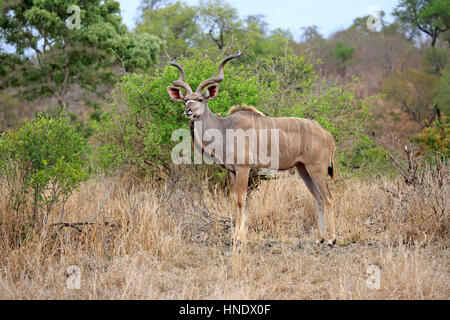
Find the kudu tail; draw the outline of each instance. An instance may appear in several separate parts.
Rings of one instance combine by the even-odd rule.
[[[328,173],[330,177],[334,180],[334,173],[333,162],[331,162],[328,168]]]
[[[328,173],[330,177],[334,180],[335,179],[334,164],[334,148],[331,155],[330,163],[328,167]]]

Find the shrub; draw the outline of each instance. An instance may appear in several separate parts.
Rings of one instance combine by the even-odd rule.
[[[383,91],[387,96],[387,98],[400,105],[403,111],[407,113],[411,118],[413,120],[423,126],[427,125],[434,116],[435,111],[433,110],[437,87],[439,83],[439,79],[435,76],[413,69],[408,69],[403,72],[397,72],[384,83],[383,87]]]
[[[425,128],[418,135],[413,138],[413,141],[417,143],[421,148],[423,152],[438,152],[448,157],[450,156],[450,126],[448,117],[444,115],[440,120],[435,122],[433,126]]]
[[[86,142],[77,131],[75,127],[71,126],[68,119],[63,118],[55,119],[48,117],[38,117],[24,125],[16,131],[5,133],[0,140],[0,173],[7,185],[12,215],[5,213],[1,218],[3,223],[10,224],[19,240],[31,234],[27,231],[41,228],[46,222],[51,211],[57,203],[66,201],[72,192],[79,186],[80,182],[85,180],[89,177],[88,160],[86,156],[87,146]]]
[[[432,47],[427,49],[423,60],[423,63],[428,73],[440,76],[442,71],[445,67],[447,63],[448,59],[448,53],[446,49],[439,48],[435,47]]]
[[[346,168],[353,170],[361,170],[361,173],[366,176],[374,173],[382,167],[386,169],[385,173],[389,173],[388,169],[389,169],[386,153],[383,149],[377,146],[374,140],[373,140],[367,136],[364,136],[351,148],[349,152],[339,154],[340,163]]]
[[[5,131],[10,128],[14,127],[18,122],[18,117],[22,115],[23,111],[20,109],[21,105],[19,101],[9,94],[4,92],[0,92],[0,132]]]
[[[184,117],[182,104],[173,102],[168,97],[166,87],[179,77],[179,71],[171,66],[167,66],[150,75],[141,75],[135,74],[124,76],[121,80],[118,88],[119,94],[126,104],[126,110],[122,110],[116,106],[102,116],[97,126],[98,132],[96,139],[100,146],[98,154],[99,163],[105,169],[117,167],[124,164],[129,164],[146,171],[162,167],[169,170],[171,164],[170,160],[171,148],[175,145],[171,140],[172,132],[177,129],[184,128],[189,129],[189,121]],[[244,103],[257,106],[261,101],[259,94],[260,89],[255,76],[250,76],[244,66],[237,66],[230,63],[226,68],[225,81],[221,84],[219,97],[210,102],[209,106],[214,112],[226,114],[230,106]],[[186,82],[194,88],[204,80],[216,74],[219,61],[222,57],[214,59],[209,58],[205,52],[196,52],[192,58],[180,60],[186,72]]]
[[[450,190],[449,185],[450,171],[448,165],[448,158],[442,155],[435,155],[433,160],[428,157],[415,157],[413,148],[405,148],[406,159],[389,155],[393,166],[400,176],[390,183],[385,180],[378,186],[387,193],[388,197],[378,202],[371,219],[374,227],[379,229],[373,233],[387,232],[387,236],[394,244],[401,242],[405,244],[426,245],[433,243],[438,243],[444,246],[448,246],[449,220],[449,204],[448,199]]]
[[[306,118],[314,118],[334,135],[338,150],[344,149],[363,136],[371,117],[370,107],[365,101],[357,100],[351,85],[344,87],[329,84],[319,78],[313,71],[313,64],[309,63],[305,57],[288,56],[283,58],[261,59],[250,65],[241,60],[236,60],[226,66],[225,81],[221,83],[218,97],[207,104],[213,112],[225,116],[231,106],[241,104],[253,105],[270,117],[291,116]],[[171,66],[167,66],[150,75],[128,75],[123,77],[118,88],[119,96],[124,102],[127,108],[121,108],[115,105],[101,116],[96,125],[96,140],[99,145],[97,157],[101,167],[105,169],[112,169],[128,164],[148,172],[160,168],[167,169],[171,167],[170,156],[172,147],[178,142],[171,141],[172,131],[181,128],[188,129],[189,121],[184,117],[182,104],[172,102],[167,95],[166,87],[179,77],[179,71]],[[186,81],[194,90],[200,82],[216,74],[218,65],[225,54],[215,51],[194,51],[191,56],[180,61],[186,72]]]
[[[334,49],[330,52],[331,57],[335,59],[338,72],[343,76],[345,76],[346,70],[346,68],[350,65],[351,61],[351,59],[355,50],[355,48],[350,46],[349,47],[345,46],[342,42],[337,42]]]
[[[450,66],[448,66],[442,71],[442,76],[439,81],[439,84],[437,88],[437,94],[436,92],[435,102],[437,106],[441,111],[443,113],[448,116],[450,116]]]

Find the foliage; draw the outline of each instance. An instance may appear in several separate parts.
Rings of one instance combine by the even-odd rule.
[[[295,43],[292,33],[287,30],[277,29],[268,31],[268,25],[264,15],[250,15],[243,18],[239,17],[237,10],[225,1],[202,1],[196,6],[192,6],[180,1],[144,0],[141,8],[142,14],[135,31],[138,34],[148,33],[158,36],[164,43],[165,49],[172,59],[187,54],[191,48],[216,49],[223,49],[229,46],[238,46],[241,50],[254,53],[254,55],[249,55],[245,58],[249,61],[255,57],[265,57],[285,55],[286,51],[292,54]],[[167,55],[163,54],[160,59],[164,61]]]
[[[199,10],[201,13],[201,18],[207,34],[208,38],[214,42],[218,49],[223,49],[228,41],[241,27],[241,22],[238,15],[237,10],[227,3],[221,0],[217,1],[207,0],[202,0],[199,5]]]
[[[5,92],[0,92],[0,130],[6,131],[7,129],[15,127],[18,122],[18,117],[21,112],[20,108],[21,106],[20,102],[11,95]]]
[[[436,90],[439,80],[436,76],[430,75],[414,69],[409,69],[404,72],[397,72],[384,83],[383,92],[387,95],[389,99],[399,104],[403,110],[415,121],[424,126],[430,123],[430,121],[434,116],[434,101]]]
[[[427,71],[428,73],[433,74],[439,76],[441,76],[441,72],[445,67],[447,65],[448,59],[448,51],[445,49],[440,48],[436,47],[432,47],[427,49],[425,54],[423,63],[428,70]]]
[[[49,96],[57,97],[60,107],[67,105],[66,97],[71,85],[76,84],[87,90],[95,92],[99,88],[98,83],[111,84],[115,78],[112,67],[121,63],[128,71],[139,70],[146,70],[156,63],[161,43],[159,39],[152,35],[134,35],[129,33],[125,25],[121,23],[119,2],[113,0],[107,1],[76,0],[68,2],[55,0],[35,1],[22,1],[2,1],[0,8],[0,36],[4,42],[15,49],[15,54],[2,54],[1,59],[2,64],[9,66],[0,68],[0,75],[3,79],[1,86],[6,87],[13,85],[21,88],[22,92],[21,96],[30,99]],[[80,27],[69,28],[65,20],[70,18],[76,13],[68,14],[68,8],[74,5],[80,8]]]
[[[351,59],[355,50],[355,48],[350,46],[346,46],[341,42],[337,42],[333,51],[331,51],[331,55],[336,61],[336,65],[339,73],[343,76],[345,76],[346,68],[350,65]]]
[[[307,42],[309,43],[323,40],[324,39],[322,35],[321,35],[319,31],[319,27],[316,25],[311,25],[313,26],[304,27],[302,28],[303,32],[301,38],[302,36],[302,40]]]
[[[248,65],[238,60],[226,66],[225,81],[221,83],[218,97],[209,103],[210,110],[224,117],[231,106],[241,104],[253,105],[270,116],[293,116],[314,118],[333,134],[341,151],[363,135],[366,128],[364,124],[371,119],[370,107],[363,101],[357,100],[350,87],[331,86],[319,80],[313,71],[313,66],[303,57],[288,56],[287,58],[269,59],[260,59],[257,64]],[[170,168],[170,150],[175,144],[171,139],[172,131],[181,128],[188,129],[188,121],[184,117],[182,104],[171,102],[167,95],[166,87],[179,77],[178,70],[170,66],[164,68],[151,76],[134,74],[123,77],[119,88],[120,94],[127,106],[126,111],[116,107],[105,114],[98,123],[96,140],[100,147],[98,156],[99,162],[104,169],[119,167],[124,164],[130,164],[144,170],[153,170],[157,168]],[[198,50],[192,53],[191,57],[180,60],[186,72],[186,81],[194,88],[202,81],[217,73],[217,66],[225,54],[224,52]]]
[[[431,37],[431,44],[433,48],[440,34],[445,32],[450,29],[450,3],[446,0],[401,0],[399,4],[392,14],[399,18],[402,23],[411,25],[418,28],[421,31]]]
[[[418,143],[422,150],[422,152],[438,152],[446,156],[447,158],[450,157],[450,128],[449,117],[443,115],[440,120],[435,122],[433,126],[428,127],[424,129],[416,136],[413,139],[414,142]]]
[[[161,7],[148,6],[144,10],[142,14],[141,20],[138,24],[135,30],[137,34],[148,34],[155,35],[159,38],[164,40],[167,51],[173,56],[177,57],[185,53],[188,47],[192,42],[197,40],[199,29],[198,23],[196,22],[198,14],[196,9],[184,3],[176,2],[176,3]]]
[[[10,194],[11,206],[18,217],[23,214],[26,225],[33,227],[42,227],[53,207],[60,202],[65,202],[74,190],[85,180],[89,177],[88,160],[86,156],[87,148],[86,141],[77,133],[76,128],[70,125],[68,119],[63,118],[55,119],[48,117],[38,117],[33,120],[24,124],[21,128],[4,134],[0,141],[0,174],[7,182]]]
[[[448,116],[450,116],[450,66],[448,66],[443,70],[442,75],[440,79],[436,94],[435,101],[438,107],[441,111],[443,113]]]
[[[142,0],[142,14],[133,33],[129,32],[121,21],[118,1],[79,0],[66,4],[56,0],[0,2],[0,39],[17,50],[13,53],[0,52],[0,88],[18,87],[21,97],[34,98],[55,96],[60,107],[49,109],[49,113],[57,117],[69,102],[78,99],[78,91],[69,100],[68,93],[80,86],[88,91],[106,93],[115,83],[118,100],[107,112],[93,101],[99,96],[85,95],[82,100],[89,99],[80,110],[69,112],[70,122],[85,139],[95,133],[95,141],[99,146],[97,154],[100,166],[105,169],[130,164],[147,171],[170,166],[171,132],[181,127],[187,129],[188,123],[182,113],[182,105],[169,102],[165,87],[178,77],[177,70],[167,65],[166,59],[178,58],[187,71],[187,80],[194,87],[202,80],[215,74],[220,59],[233,48],[238,48],[246,54],[226,67],[226,79],[220,86],[219,97],[208,105],[213,111],[225,116],[231,105],[244,103],[255,106],[269,116],[292,116],[315,119],[335,136],[343,165],[353,168],[363,167],[367,164],[373,145],[365,134],[372,124],[370,101],[359,98],[379,92],[381,83],[390,76],[384,87],[384,93],[425,127],[440,113],[448,113],[449,71],[444,67],[448,52],[437,47],[426,51],[426,56],[412,41],[417,28],[413,22],[406,21],[407,15],[400,13],[417,5],[420,22],[431,28],[439,27],[441,40],[449,33],[441,30],[447,6],[443,1],[403,0],[397,8],[397,20],[390,25],[381,17],[382,31],[374,32],[367,29],[367,16],[356,18],[350,28],[337,32],[326,38],[321,35],[317,26],[306,27],[300,41],[291,31],[280,29],[270,30],[265,15],[239,16],[236,8],[225,1],[202,1],[197,5],[175,0]],[[65,19],[69,17],[66,9],[74,3],[81,8],[81,29],[68,29]],[[434,75],[413,71],[396,72],[419,64],[423,57],[425,69],[433,69]],[[2,104],[4,113],[10,118],[6,126],[14,125],[14,113]],[[350,80],[352,75],[362,75],[361,85],[358,79]],[[117,85],[118,74],[123,76]],[[159,60],[160,69],[154,68]]]
[[[441,38],[444,42],[445,40],[450,46],[450,29],[447,30],[447,31],[443,33]]]
[[[261,59],[256,66],[249,66],[251,73],[257,74],[262,87],[260,94],[263,100],[260,109],[270,116],[277,117],[297,117],[314,119],[332,133],[339,150],[345,152],[349,144],[356,140],[367,131],[367,125],[372,120],[371,109],[368,103],[357,99],[354,90],[354,82],[344,86],[340,86],[335,83],[330,83],[318,76],[314,71],[314,65],[304,57],[288,56],[284,58]]]
[[[338,154],[341,166],[350,171],[360,170],[362,175],[367,176],[377,172],[381,168],[388,169],[388,163],[385,151],[380,147],[378,147],[374,140],[367,136],[363,136],[348,152]],[[384,170],[386,174],[388,172]]]
[[[144,75],[134,74],[123,77],[119,86],[120,95],[124,100],[127,106],[127,110],[121,110],[114,108],[103,116],[98,124],[98,132],[97,139],[100,143],[99,158],[102,167],[116,167],[122,164],[130,164],[145,170],[161,167],[169,168],[170,162],[170,151],[174,144],[171,140],[172,131],[181,128],[188,129],[188,122],[183,113],[183,106],[179,103],[171,102],[167,95],[166,87],[179,77],[178,70],[169,65],[151,75]],[[257,104],[262,100],[258,97],[259,87],[254,76],[249,76],[245,68],[227,64],[226,79],[221,86],[221,92],[216,100],[211,101],[209,106],[214,112],[225,114],[228,110],[229,106],[242,103]],[[211,59],[211,55],[198,51],[193,57],[180,60],[186,72],[186,81],[194,88],[204,80],[216,74],[219,61],[223,56],[217,54],[215,59]]]

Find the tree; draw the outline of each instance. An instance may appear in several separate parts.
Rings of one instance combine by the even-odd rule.
[[[448,59],[448,53],[446,49],[444,49],[436,47],[431,47],[426,50],[423,62],[423,63],[427,69],[428,68],[427,72],[440,76],[441,76],[441,72],[445,67],[447,63]]]
[[[450,46],[450,29],[449,29],[444,33],[442,35],[442,40],[446,41]]]
[[[318,43],[322,41],[323,41],[323,37],[320,33],[318,29],[319,29],[317,25],[311,25],[313,26],[304,27],[302,28],[303,32],[301,37],[302,41],[304,41],[311,44],[312,43]]]
[[[15,54],[2,54],[1,59],[0,75],[2,88],[12,86],[20,87],[22,96],[31,99],[48,96],[56,97],[61,108],[67,104],[66,95],[72,85],[77,84],[86,90],[96,92],[99,85],[111,83],[115,80],[113,67],[119,65],[129,71],[139,69],[147,69],[155,64],[161,43],[157,37],[148,35],[134,35],[128,32],[127,27],[121,22],[119,2],[112,0],[75,0],[69,2],[54,0],[31,1],[0,1],[0,37],[2,41],[15,49]]]
[[[268,31],[268,25],[266,21],[264,15],[250,15],[244,18],[243,24],[243,28],[237,32],[234,33],[235,38],[233,39],[238,46],[244,50],[249,52],[251,47],[251,52],[255,55],[251,57],[254,58],[264,56],[268,53],[270,49],[268,43],[267,35]],[[245,58],[250,58],[250,55]]]
[[[414,26],[431,38],[431,46],[434,47],[440,34],[445,32],[450,29],[450,2],[447,0],[401,0],[400,4],[396,8],[393,13],[394,16],[397,16],[402,23]]]
[[[141,3],[140,10],[144,11],[146,10],[150,10],[152,11],[160,8],[168,4],[169,4],[170,0],[142,0]]]
[[[341,76],[345,76],[346,72],[346,68],[350,65],[350,61],[352,57],[355,50],[355,48],[350,46],[346,46],[341,42],[337,42],[334,49],[331,53],[331,56],[336,60],[336,64],[338,71]]]
[[[165,42],[166,47],[171,56],[177,57],[185,54],[189,45],[196,41],[200,33],[198,24],[196,21],[198,17],[198,9],[177,1],[176,3],[158,7],[153,3],[143,9],[141,21],[137,24],[136,33],[141,34],[145,33],[155,35]]]
[[[303,49],[308,51],[311,50],[315,61],[320,61],[320,65],[317,66],[320,68],[322,74],[328,74],[331,65],[329,57],[331,41],[326,40],[319,31],[319,27],[315,25],[310,26],[302,28],[303,32],[300,38]]]
[[[387,36],[396,36],[412,44],[414,43],[414,39],[416,39],[421,36],[421,31],[413,25],[406,24],[401,21],[397,16],[394,21],[390,24],[385,24],[382,29],[382,33]]]
[[[266,35],[268,31],[268,24],[266,20],[265,19],[265,15],[259,14],[255,15],[249,15],[245,18],[245,22],[247,26],[247,28],[254,28],[255,30],[263,35]]]
[[[232,7],[227,3],[222,1],[214,1],[210,0],[206,1],[202,0],[199,5],[200,16],[203,24],[207,32],[208,37],[215,43],[219,50],[223,49],[229,39],[236,31],[240,30],[242,23],[240,20],[236,9]]]
[[[413,69],[408,69],[404,72],[397,72],[384,83],[383,89],[383,93],[387,94],[388,98],[397,103],[399,103],[403,111],[407,113],[411,118],[423,127],[430,125],[436,116],[436,109],[434,101],[439,80],[436,76],[432,75]]]

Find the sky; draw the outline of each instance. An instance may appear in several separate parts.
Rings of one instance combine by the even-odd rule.
[[[306,26],[317,25],[321,34],[327,37],[334,32],[349,27],[355,18],[368,15],[371,7],[376,6],[386,13],[385,21],[390,22],[394,21],[391,15],[393,10],[399,2],[399,0],[227,0],[233,7],[237,8],[240,16],[242,17],[253,14],[264,14],[269,25],[270,29],[281,28],[290,30],[295,35],[299,36],[302,32],[301,28]],[[134,27],[136,18],[139,16],[138,8],[142,0],[119,0],[125,25],[126,24],[130,30]],[[197,5],[200,0],[185,0],[185,2],[191,5]]]

